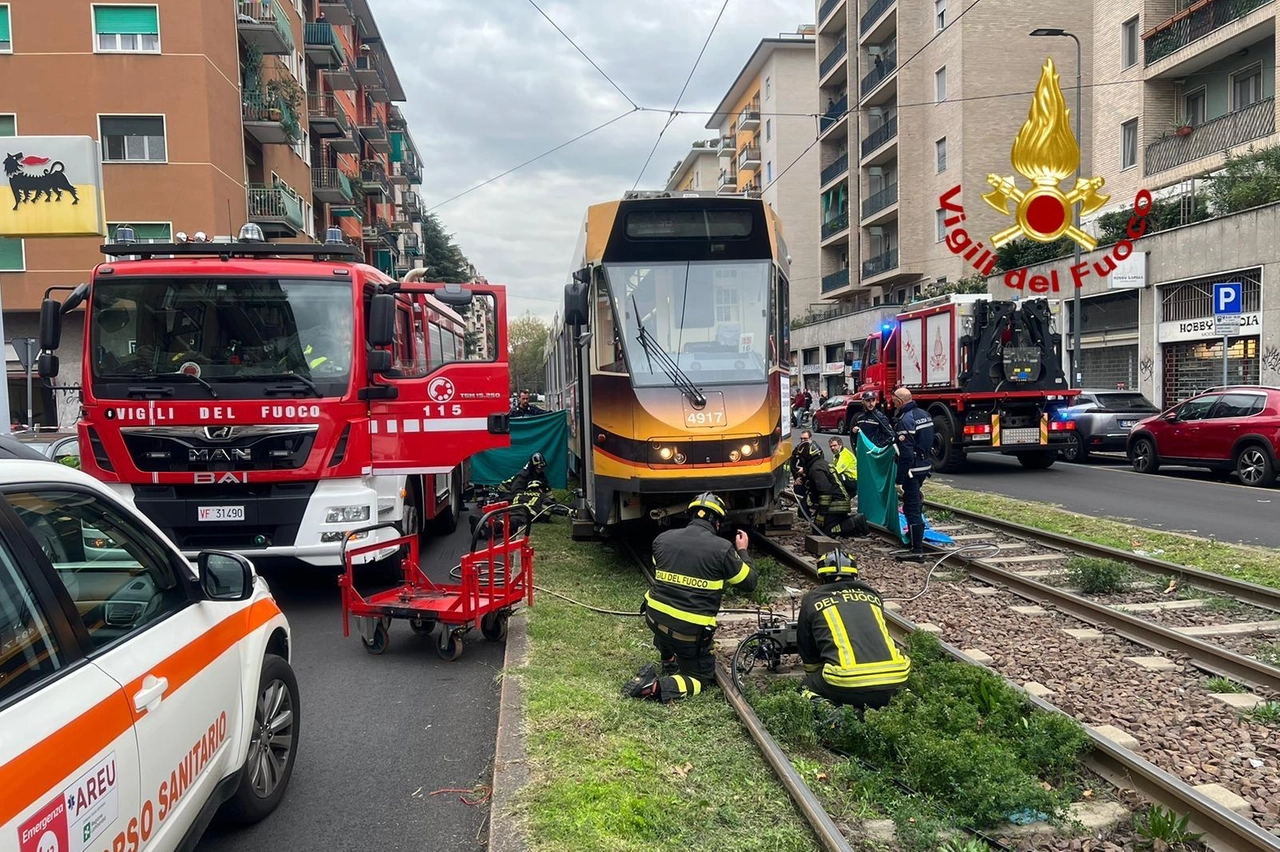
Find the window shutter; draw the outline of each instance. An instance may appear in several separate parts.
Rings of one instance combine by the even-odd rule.
[[[101,132],[103,136],[164,136],[164,123],[162,118],[158,116],[102,116],[101,121]]]
[[[0,7],[0,42],[7,42],[11,40],[10,19],[9,20],[10,10],[8,6]]]
[[[23,239],[0,238],[0,271],[23,271]]]
[[[12,115],[0,115],[0,137],[9,137],[16,136],[16,118]]]
[[[95,30],[97,34],[151,34],[158,35],[158,12],[156,6],[98,6],[94,8]]]

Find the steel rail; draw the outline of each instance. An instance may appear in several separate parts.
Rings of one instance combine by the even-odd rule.
[[[987,516],[968,510],[927,499],[924,506],[940,511],[946,511],[963,520],[1042,543],[1064,547],[1081,554],[1123,561],[1149,572],[1170,577],[1184,578],[1205,589],[1226,594],[1259,607],[1280,611],[1280,590],[1182,565],[1146,556],[1005,520]]]
[[[1134,789],[1148,799],[1181,813],[1191,814],[1191,828],[1204,834],[1203,841],[1219,852],[1280,852],[1280,838],[1200,793],[1176,777],[1102,735],[1093,728],[1077,721],[1084,730],[1094,749],[1086,765],[1117,788]],[[800,556],[762,535],[753,535],[753,543],[780,561],[817,579],[816,567]],[[915,623],[887,609],[884,614],[894,633],[900,636],[914,632]],[[1026,692],[1021,685],[1005,680],[1027,696],[1028,700],[1040,709],[1073,718],[1058,707]],[[956,660],[989,669],[1002,678],[1001,674],[974,660],[953,645],[941,641],[943,650]]]

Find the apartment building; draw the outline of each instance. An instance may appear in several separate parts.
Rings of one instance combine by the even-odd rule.
[[[713,191],[717,189],[720,169],[718,151],[719,139],[695,141],[683,160],[674,167],[665,186],[666,191]]]
[[[762,39],[726,92],[705,127],[717,133],[716,151],[720,165],[715,191],[725,194],[760,194],[781,219],[786,246],[791,258],[791,309],[794,315],[818,300],[819,292],[816,256],[818,241],[818,218],[811,201],[817,180],[817,159],[813,150],[806,151],[814,140],[817,101],[814,85],[814,39],[812,27],[800,26],[796,33]]]
[[[366,0],[198,0],[129,4],[52,0],[42,3],[0,3],[0,74],[13,83],[0,92],[0,135],[82,135],[101,141],[109,239],[118,225],[131,225],[140,240],[171,241],[179,233],[234,237],[245,222],[256,222],[270,240],[311,240],[338,226],[348,241],[364,245],[367,260],[393,273],[415,249],[414,240],[402,236],[423,213],[409,186],[421,180],[420,160],[394,103],[405,96]],[[98,238],[0,240],[0,278],[4,287],[5,326],[8,337],[35,337],[38,305],[46,287],[80,284],[100,259]],[[36,423],[74,422],[75,393],[63,392],[36,400]],[[61,348],[64,381],[80,370],[81,328],[69,324]],[[26,393],[11,346],[6,348],[11,407],[16,417],[25,418]]]

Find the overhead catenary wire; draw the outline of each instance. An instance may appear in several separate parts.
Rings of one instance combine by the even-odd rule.
[[[640,108],[630,96],[593,60],[534,0],[527,0],[531,5],[565,38],[588,62],[635,108]]]

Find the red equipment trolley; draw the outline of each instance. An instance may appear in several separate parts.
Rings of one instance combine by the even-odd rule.
[[[343,545],[344,574],[337,579],[341,588],[344,636],[350,636],[350,620],[354,615],[365,647],[372,654],[382,654],[387,647],[392,619],[408,619],[413,632],[426,635],[437,632],[437,650],[442,659],[453,661],[462,655],[464,634],[478,625],[485,638],[496,642],[505,637],[508,617],[521,602],[533,606],[533,551],[526,526],[512,534],[511,506],[499,502],[485,507],[469,550],[454,569],[459,583],[435,583],[420,568],[418,535],[408,535],[349,548],[350,535]],[[401,548],[402,584],[364,597],[355,587],[353,569],[357,557],[390,548]],[[388,527],[399,528],[393,523],[382,523],[352,532],[369,532]],[[503,523],[492,523],[501,516]],[[487,533],[487,542],[479,538]]]

